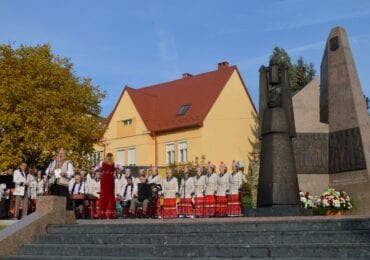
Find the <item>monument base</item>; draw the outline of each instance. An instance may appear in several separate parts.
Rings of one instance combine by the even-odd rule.
[[[244,216],[249,217],[264,217],[283,216],[310,216],[314,215],[312,209],[305,209],[300,207],[288,206],[282,206],[280,207],[272,207],[250,208],[244,208]]]

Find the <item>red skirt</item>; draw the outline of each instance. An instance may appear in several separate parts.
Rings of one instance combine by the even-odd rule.
[[[30,199],[29,202],[28,214],[30,214],[36,211],[36,199]]]
[[[192,199],[190,198],[181,198],[181,200],[179,206],[179,214],[182,215],[190,216],[193,215],[193,210]]]
[[[194,215],[197,217],[203,217],[204,215],[204,197],[195,197],[195,206]]]
[[[239,216],[242,214],[241,203],[241,195],[239,194],[233,194],[228,197],[227,208],[227,212],[229,216]]]
[[[157,198],[156,201],[154,208],[152,211],[153,212],[155,217],[158,217],[162,215],[160,202],[160,198]]]
[[[216,202],[215,215],[218,216],[226,216],[227,214],[227,196],[216,196]]]
[[[176,198],[166,198],[164,199],[163,212],[163,218],[177,218],[178,216],[176,204]]]
[[[215,215],[215,202],[216,204],[215,196],[213,195],[208,195],[204,196],[204,216],[207,217],[211,217]]]
[[[89,200],[89,214],[91,219],[95,219],[99,218],[99,214],[98,214],[100,207],[99,208],[100,200]]]
[[[99,218],[104,219],[104,218],[113,219],[117,218],[116,203],[114,192],[115,185],[114,178],[114,173],[115,169],[114,164],[110,165],[103,163],[102,168],[102,174],[100,184],[101,185],[100,192],[100,208],[98,212],[99,216]]]

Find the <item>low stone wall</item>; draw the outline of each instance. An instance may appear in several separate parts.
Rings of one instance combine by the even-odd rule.
[[[55,196],[45,196],[38,199],[36,212],[31,214],[14,224],[9,226],[0,232],[0,246],[1,244],[0,256],[5,256],[16,255],[19,246],[23,244],[29,244],[34,241],[36,235],[42,234],[46,234],[48,224],[62,224],[75,223],[76,221],[73,212],[67,211],[65,207],[67,198]]]

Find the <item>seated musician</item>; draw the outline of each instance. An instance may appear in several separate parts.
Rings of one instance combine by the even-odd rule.
[[[81,176],[80,174],[76,174],[74,178],[74,181],[71,181],[69,187],[69,191],[72,201],[73,205],[73,209],[76,215],[76,218],[80,218],[84,211],[83,209],[85,196],[85,189],[84,184],[82,181]]]
[[[133,196],[130,207],[129,213],[133,215],[135,215],[136,210],[139,206],[143,208],[143,215],[146,216],[148,215],[148,211],[150,203],[152,199],[152,185],[148,183],[147,179],[145,175],[140,175],[138,184],[135,188],[134,186]]]
[[[120,193],[121,203],[120,203],[123,209],[123,215],[127,215],[127,212],[130,206],[132,199],[134,191],[134,189],[136,185],[134,185],[132,177],[131,176],[126,179],[127,182],[128,183],[123,186],[121,191]]]

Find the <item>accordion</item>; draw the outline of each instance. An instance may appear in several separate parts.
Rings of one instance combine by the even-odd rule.
[[[138,186],[138,199],[141,203],[142,202],[146,199],[151,200],[153,200],[153,184],[145,183],[139,183]]]

